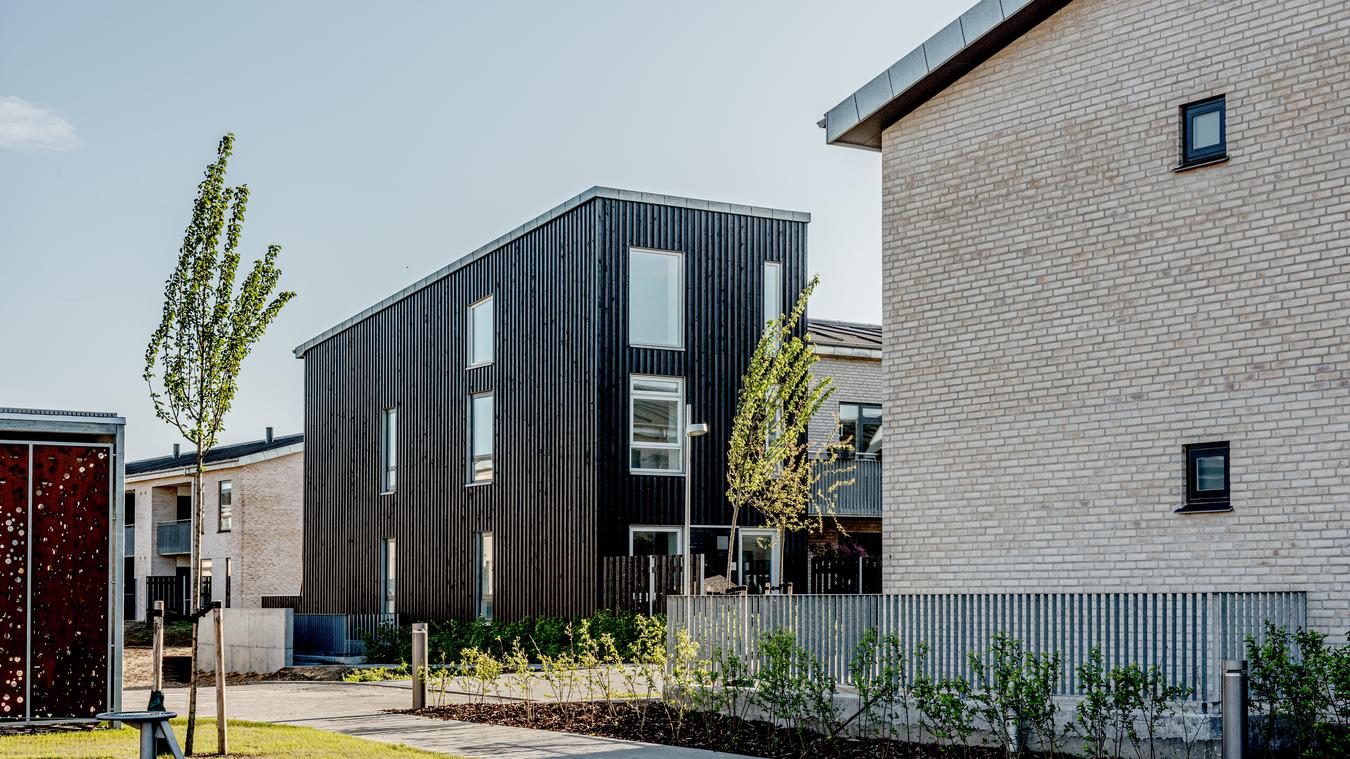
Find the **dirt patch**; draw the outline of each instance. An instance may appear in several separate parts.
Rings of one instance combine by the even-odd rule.
[[[316,665],[291,667],[269,674],[250,673],[246,674],[229,674],[225,682],[230,685],[264,681],[339,681],[351,668],[344,665]],[[141,648],[123,648],[123,677],[126,688],[147,688],[151,686],[152,663],[152,650]],[[166,647],[165,656],[190,655],[190,647]],[[199,679],[199,685],[214,684],[214,673],[203,673]],[[186,683],[165,682],[166,688]]]
[[[681,724],[678,714],[664,704],[657,702],[501,704],[497,703],[457,704],[419,710],[395,710],[399,712],[442,719],[541,729],[779,759],[802,759],[818,757],[833,759],[925,759],[949,756],[952,749],[880,739],[825,738],[807,730],[777,727],[765,722],[744,720],[724,715],[688,713]],[[1003,756],[1000,750],[974,747],[956,751],[969,759],[990,759]]]
[[[152,664],[152,649],[127,647],[123,649],[123,676],[124,686],[130,688],[147,688],[151,686]],[[164,652],[166,656],[180,655],[185,656],[190,655],[191,647],[166,647]]]

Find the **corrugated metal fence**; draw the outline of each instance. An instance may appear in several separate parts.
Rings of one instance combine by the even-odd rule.
[[[1068,695],[1080,690],[1076,671],[1094,646],[1100,646],[1106,667],[1135,663],[1161,666],[1170,683],[1190,685],[1195,700],[1218,701],[1218,672],[1223,658],[1242,658],[1246,635],[1261,637],[1266,620],[1291,629],[1306,626],[1306,595],[1300,592],[1212,593],[960,594],[747,596],[671,596],[668,600],[669,642],[677,629],[687,629],[705,657],[720,648],[754,659],[761,634],[780,628],[795,630],[799,644],[814,653],[840,682],[846,682],[852,653],[865,629],[876,628],[881,635],[897,634],[903,652],[911,652],[922,642],[930,649],[922,660],[909,659],[910,671],[936,677],[973,678],[967,653],[984,651],[993,635],[1003,632],[1021,641],[1028,651],[1060,654],[1064,666],[1058,693]]]

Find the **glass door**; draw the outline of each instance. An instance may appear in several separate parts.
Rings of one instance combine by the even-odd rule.
[[[763,593],[766,585],[777,586],[781,584],[780,573],[780,553],[781,545],[776,533],[771,530],[760,530],[749,529],[738,531],[738,583],[748,587],[750,593]]]

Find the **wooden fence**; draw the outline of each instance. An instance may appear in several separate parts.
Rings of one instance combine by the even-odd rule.
[[[882,558],[877,556],[851,558],[837,557],[807,557],[807,582],[806,593],[811,594],[879,594],[881,590],[881,578]]]
[[[668,596],[681,594],[683,590],[682,571],[683,556],[615,556],[603,557],[602,586],[602,606],[613,611],[637,612],[649,615],[666,612]],[[699,595],[703,592],[701,579],[705,573],[706,556],[699,554],[691,557],[694,568],[694,578],[701,578],[694,583],[694,592]]]
[[[152,618],[150,613],[156,601],[163,601],[166,617],[183,617],[189,615],[198,608],[204,607],[212,601],[211,576],[202,576],[201,581],[201,595],[199,606],[194,606],[190,601],[191,578],[187,576],[169,575],[167,576],[147,576],[146,621]]]

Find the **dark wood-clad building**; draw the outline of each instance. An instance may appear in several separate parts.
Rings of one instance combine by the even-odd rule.
[[[423,619],[586,614],[599,601],[601,556],[682,552],[686,424],[707,422],[711,434],[692,440],[692,553],[707,555],[710,575],[725,568],[730,512],[725,499],[726,436],[732,423],[739,381],[768,316],[794,301],[804,282],[808,214],[594,187],[308,341],[294,351],[305,363],[305,528],[302,612],[393,613]],[[758,585],[800,580],[804,539],[767,540],[749,513],[734,580]]]

